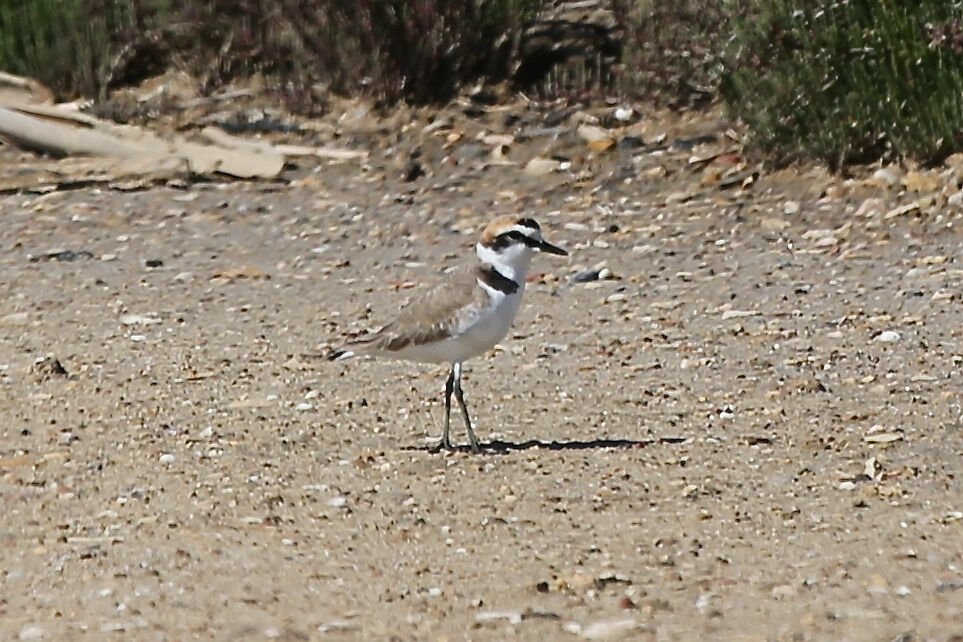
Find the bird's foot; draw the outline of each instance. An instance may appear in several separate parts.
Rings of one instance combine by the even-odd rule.
[[[428,448],[428,452],[433,453],[437,453],[443,450],[451,451],[455,449],[448,438],[444,437],[438,442],[434,445]]]

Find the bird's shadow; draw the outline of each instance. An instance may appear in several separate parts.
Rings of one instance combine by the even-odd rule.
[[[663,438],[644,440],[620,439],[606,439],[559,441],[543,441],[535,439],[519,442],[513,442],[497,440],[479,444],[479,454],[505,454],[516,451],[522,451],[537,448],[556,451],[607,449],[618,449],[641,448],[657,443],[680,443],[684,438]],[[407,446],[404,450],[434,453],[443,452],[462,452],[469,453],[473,452],[470,445],[464,444],[445,449],[440,449],[435,445],[421,446]]]

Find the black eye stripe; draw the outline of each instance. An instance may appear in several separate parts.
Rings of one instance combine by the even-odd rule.
[[[517,230],[510,230],[499,234],[493,239],[491,245],[494,249],[499,250],[504,248],[514,243],[520,243],[531,246],[534,241],[529,237],[523,233]]]

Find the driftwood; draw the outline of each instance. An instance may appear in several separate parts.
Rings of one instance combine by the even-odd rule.
[[[243,149],[255,151],[272,151],[282,154],[287,157],[304,156],[313,156],[337,160],[362,160],[368,157],[367,151],[342,149],[338,148],[275,144],[263,141],[255,141],[236,137],[218,128],[209,126],[200,131],[201,135],[216,145],[237,149]]]
[[[40,83],[30,78],[15,75],[0,71],[0,104],[14,103],[19,104],[53,104],[53,95],[51,91]]]
[[[169,167],[171,159],[178,159],[184,162],[191,173],[201,175],[219,173],[241,178],[274,178],[280,173],[284,165],[284,156],[269,149],[245,150],[191,142],[179,137],[164,139],[149,131],[133,127],[112,124],[81,113],[50,107],[33,107],[0,108],[0,136],[19,147],[56,156],[97,156],[128,159],[132,158],[153,159],[159,167]]]
[[[163,137],[143,128],[116,124],[61,106],[16,103],[0,106],[0,139],[20,148],[63,159],[6,169],[0,177],[0,191],[47,188],[97,182],[128,185],[139,176],[143,183],[175,178],[221,175],[247,179],[270,179],[279,177],[288,157],[306,156],[339,160],[358,160],[368,157],[364,151],[293,145],[276,145],[266,141],[256,141],[239,138],[213,127],[207,127],[200,134],[207,142],[196,142],[180,136]]]

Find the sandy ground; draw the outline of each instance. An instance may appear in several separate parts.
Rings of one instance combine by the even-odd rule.
[[[825,178],[764,179],[738,198],[722,191],[667,198],[683,183],[635,161],[594,183],[522,175],[516,167],[493,167],[458,179],[378,180],[350,168],[298,176],[292,185],[212,184],[123,192],[91,187],[46,195],[3,195],[0,234],[0,635],[3,639],[282,640],[323,639],[960,640],[963,636],[963,374],[961,216],[853,214],[859,198],[823,198]],[[322,354],[348,335],[379,327],[407,297],[470,252],[475,232],[496,212],[536,216],[548,239],[571,250],[570,258],[539,257],[514,332],[486,358],[469,362],[463,386],[486,452],[429,454],[424,448],[440,436],[445,368],[360,359],[328,364]],[[616,277],[582,283],[571,277],[603,262]],[[456,415],[454,437],[466,442]]]

